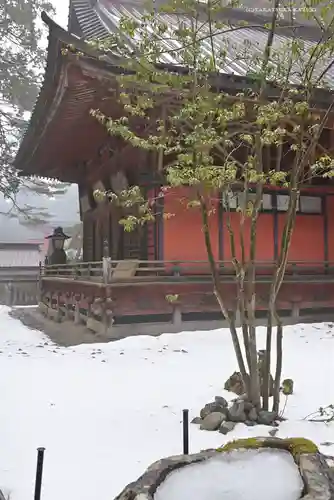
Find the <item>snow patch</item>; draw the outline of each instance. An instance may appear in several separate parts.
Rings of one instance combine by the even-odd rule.
[[[150,464],[162,458],[182,453],[182,408],[189,408],[191,420],[207,402],[220,395],[231,401],[234,395],[223,390],[225,381],[237,367],[229,330],[199,331],[153,337],[138,336],[104,344],[84,345],[66,348],[57,346],[41,333],[23,326],[21,322],[8,316],[8,308],[0,306],[0,390],[1,398],[0,421],[0,489],[10,493],[10,500],[26,500],[33,497],[36,468],[37,446],[46,447],[42,492],[42,500],[113,498],[129,483],[141,476]],[[304,416],[334,401],[334,351],[334,327],[332,323],[290,326],[284,328],[284,355],[283,378],[292,378],[295,383],[294,395],[289,397],[284,415],[288,420],[279,425],[277,437],[303,437],[313,440],[326,455],[334,455],[334,422],[327,424],[304,421]],[[190,453],[217,447],[231,440],[256,436],[267,436],[271,428],[267,426],[248,427],[239,423],[227,437],[217,432],[202,432],[197,425],[190,424]],[[259,350],[265,346],[266,329],[261,327],[257,329]]]
[[[220,457],[211,458],[203,462],[186,466],[170,474],[157,490],[154,496],[154,500],[183,500],[187,498],[194,500],[294,500],[300,499],[303,489],[303,483],[297,466],[289,453],[281,450],[237,450],[230,453],[222,453]]]

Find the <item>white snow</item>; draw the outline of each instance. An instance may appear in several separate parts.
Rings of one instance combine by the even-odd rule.
[[[237,368],[228,330],[192,332],[154,337],[134,337],[108,344],[83,345],[72,348],[57,347],[39,332],[30,330],[8,316],[7,309],[2,307],[0,314],[0,487],[11,494],[11,500],[25,500],[33,498],[37,446],[46,447],[42,500],[113,498],[130,482],[140,476],[151,463],[162,457],[182,453],[182,408],[190,408],[190,419],[197,415],[201,407],[218,394],[230,399],[234,396],[223,390],[224,381]],[[277,435],[281,437],[304,437],[314,440],[326,454],[334,454],[334,445],[324,446],[320,443],[334,443],[334,424],[309,423],[302,418],[321,407],[334,402],[334,327],[326,324],[286,327],[284,337],[284,376],[295,380],[295,394],[289,398],[285,414],[289,421],[282,422]],[[224,437],[218,433],[201,431],[194,425],[190,425],[190,453],[220,445],[234,438],[268,434],[269,428],[264,426],[250,427],[238,424],[233,432]],[[265,329],[259,327],[259,349],[265,345]]]
[[[239,450],[227,454],[223,454],[218,458],[213,458],[201,463],[186,466],[168,475],[166,479],[157,490],[154,496],[154,500],[183,500],[187,498],[195,500],[298,500],[301,496],[303,489],[303,483],[297,467],[291,455],[285,451],[273,450],[253,450],[243,451]]]

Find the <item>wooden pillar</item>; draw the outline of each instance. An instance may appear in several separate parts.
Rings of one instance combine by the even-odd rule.
[[[218,214],[218,218],[217,216],[218,222],[218,259],[221,261],[225,260],[224,259],[224,243],[223,238],[224,238],[223,217],[223,208],[222,193],[219,193],[218,208],[217,212]]]
[[[155,224],[156,224],[156,260],[163,261],[164,259],[164,197],[157,196],[156,203],[156,212],[157,212]]]
[[[322,202],[323,224],[323,234],[324,256],[324,260],[325,270],[329,269],[328,268],[329,257],[328,230],[328,216],[327,197],[326,195],[322,197]]]
[[[87,321],[93,316],[92,309],[93,300],[95,300],[91,297],[90,296],[87,300]]]
[[[108,330],[110,331],[114,322],[113,307],[113,301],[111,297],[109,296],[110,294],[110,289],[108,288],[106,292],[107,297],[106,300],[106,313],[108,320]]]
[[[273,232],[274,252],[274,260],[277,260],[279,251],[278,248],[279,243],[278,240],[278,234],[279,230],[278,225],[278,216],[279,216],[277,208],[277,195],[276,193],[272,193],[271,200],[272,198],[272,205],[273,215],[272,213],[273,221]]]
[[[5,302],[7,306],[11,307],[13,304],[14,299],[13,294],[13,284],[12,282],[8,282],[5,286],[6,294]]]
[[[103,240],[102,236],[103,232],[103,220],[101,214],[101,212],[98,207],[95,211],[94,215],[95,219],[95,251],[94,260],[96,261],[100,261],[102,260],[103,252],[103,245],[102,240]]]
[[[65,319],[67,320],[71,319],[72,307],[71,297],[70,294],[66,293],[65,298],[65,302],[64,306],[65,312]]]
[[[75,298],[75,302],[74,319],[74,323],[78,325],[79,324],[81,323],[80,312],[80,301],[81,297],[76,295]]]
[[[182,330],[182,315],[180,305],[175,305],[174,309],[173,310],[173,324],[177,330]]]
[[[94,261],[94,242],[95,238],[94,231],[94,219],[91,211],[83,214],[83,259],[85,262]]]
[[[56,310],[55,321],[57,322],[61,322],[62,318],[61,306],[60,302],[60,298],[61,294],[58,292],[56,295]]]
[[[295,302],[295,303],[292,304],[291,318],[294,319],[292,320],[298,322],[300,314],[300,309],[299,304]]]
[[[37,303],[39,304],[42,300],[42,272],[43,274],[42,264],[40,260],[39,265],[39,270],[37,288]]]
[[[101,318],[103,329],[104,330],[102,330],[104,334],[107,334],[109,325],[109,316],[108,314],[106,300],[104,300],[102,304]]]
[[[112,267],[111,258],[109,257],[103,257],[102,265],[103,267],[103,280],[104,284],[106,284],[110,282],[112,273]]]

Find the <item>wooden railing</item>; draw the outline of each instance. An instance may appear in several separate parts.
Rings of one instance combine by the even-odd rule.
[[[104,283],[148,281],[158,281],[164,278],[174,278],[173,281],[210,277],[210,271],[208,261],[112,261],[108,258],[98,262],[84,262],[61,265],[51,265],[41,268],[42,279],[66,279]],[[287,264],[286,275],[291,277],[296,276],[304,277],[311,276],[334,276],[334,262],[300,261],[292,261]],[[270,261],[257,261],[256,266],[256,274],[258,278],[268,279],[273,273],[277,263]],[[235,273],[231,261],[216,261],[220,275],[232,278]]]

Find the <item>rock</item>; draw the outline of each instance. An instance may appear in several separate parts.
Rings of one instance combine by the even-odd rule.
[[[244,401],[235,401],[229,409],[228,412],[228,419],[232,421],[233,422],[243,422],[246,420],[246,416],[244,406]]]
[[[320,453],[315,454],[304,454],[299,457],[299,468],[302,478],[303,476],[305,487],[305,498],[321,500],[334,500],[334,474],[326,462],[325,457]]]
[[[223,407],[227,407],[228,406],[228,402],[227,401],[224,397],[218,396],[216,396],[215,399],[215,404],[216,402],[219,406]]]
[[[234,372],[225,383],[224,388],[226,390],[234,393],[241,396],[245,393],[245,386],[240,372]]]
[[[210,414],[214,412],[219,413],[223,413],[226,417],[227,412],[227,408],[222,406],[215,402],[214,402],[206,404],[201,410],[200,413],[200,417],[203,419]]]
[[[245,393],[244,393],[234,400],[234,401],[239,400],[248,401],[248,395]]]
[[[275,437],[278,432],[278,428],[274,428],[270,430],[269,433],[270,436]]]
[[[241,373],[236,371],[229,378],[225,383],[224,389],[234,393],[241,396],[246,392],[246,388],[244,383],[242,379]],[[264,396],[264,383],[266,363],[265,362],[265,350],[259,350],[258,353],[258,368],[259,378],[260,384],[261,396]],[[269,397],[273,396],[274,381],[272,375],[270,375],[269,380]]]
[[[213,412],[206,416],[202,421],[200,427],[203,430],[214,431],[220,428],[221,423],[226,419],[226,417],[223,413],[217,412]]]
[[[250,427],[253,426],[257,425],[257,422],[256,421],[246,420],[244,423],[245,425]]]
[[[225,435],[235,429],[236,424],[235,422],[227,421],[226,422],[222,422],[222,423],[219,429],[219,433],[221,433]]]
[[[199,417],[194,417],[191,422],[191,423],[196,424],[201,424],[203,420]]]
[[[248,416],[248,420],[256,422],[258,418],[258,414],[257,411],[254,407],[249,411]]]
[[[200,417],[203,419],[208,415],[213,412],[214,412],[217,405],[215,402],[206,404],[200,411]]]
[[[333,474],[328,465],[324,456],[320,453],[315,445],[302,438],[292,438],[284,440],[277,438],[256,438],[252,437],[248,439],[235,440],[225,445],[217,451],[215,450],[206,450],[193,455],[181,455],[160,459],[149,467],[147,471],[138,478],[133,478],[133,482],[127,485],[113,500],[153,500],[156,490],[173,471],[180,470],[184,467],[194,464],[202,463],[213,458],[222,459],[222,454],[234,450],[238,451],[247,448],[254,449],[254,438],[258,443],[260,448],[277,448],[280,453],[290,452],[293,448],[296,458],[296,464],[299,468],[301,476],[304,482],[303,498],[311,500],[334,500],[334,479]],[[225,422],[221,427],[229,425],[236,425],[230,422]],[[231,459],[227,457],[228,462]]]
[[[254,406],[251,402],[247,401],[244,401],[244,407],[245,411],[249,411],[248,412],[252,410],[253,408],[254,410]]]
[[[257,420],[259,424],[267,425],[271,425],[275,420],[277,417],[277,413],[275,412],[268,411],[264,410],[260,410],[262,411],[259,411],[258,418]]]

